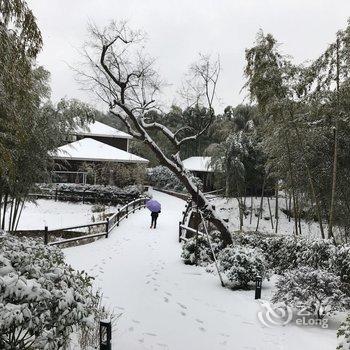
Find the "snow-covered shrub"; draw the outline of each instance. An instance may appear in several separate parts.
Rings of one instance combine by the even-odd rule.
[[[242,233],[238,233],[233,235],[233,240],[235,244],[244,246],[248,246],[252,248],[259,248],[264,253],[268,248],[269,243],[269,239],[272,235],[268,235],[258,232],[246,232]]]
[[[350,244],[345,244],[347,245],[338,246],[335,252],[331,258],[331,269],[336,275],[340,276],[341,280],[346,283],[350,284]],[[350,294],[350,289],[348,293]]]
[[[316,270],[310,267],[304,266],[287,272],[281,277],[276,284],[276,291],[271,299],[273,303],[281,302],[291,307],[307,311],[320,318],[322,318],[327,315],[331,315],[338,311],[345,311],[349,304],[349,299],[344,292],[344,287],[341,282],[340,277],[330,272],[322,270]]]
[[[263,255],[259,249],[241,246],[230,246],[221,251],[218,257],[220,268],[232,284],[233,287],[237,287],[245,289],[249,287],[249,283],[255,281],[257,276],[266,277],[266,263]]]
[[[224,250],[225,245],[222,239],[222,237],[220,231],[216,230],[214,230],[209,233],[211,245],[215,255],[217,256],[220,252],[223,248]]]
[[[264,252],[269,268],[275,272],[275,273],[280,274],[286,271],[291,270],[298,267],[298,257],[302,255],[303,251],[306,249],[304,240],[298,239],[294,237],[288,236],[275,236],[268,239],[268,244],[266,250]]]
[[[340,326],[338,330],[337,335],[338,341],[337,350],[350,350],[350,314],[349,314],[346,319]]]
[[[92,278],[85,273],[76,271],[64,262],[63,253],[57,248],[45,246],[31,240],[20,240],[9,235],[0,237],[0,349],[44,349],[53,350],[60,349],[66,346],[74,327],[93,325],[96,308],[97,295],[91,292]]]
[[[194,237],[189,238],[182,246],[182,252],[181,256],[185,264],[190,265],[195,265],[205,266],[213,262],[213,258],[207,238],[202,236],[198,236],[198,238]]]
[[[171,170],[164,166],[155,166],[157,167],[149,168],[147,171],[148,180],[151,186],[157,187],[163,189],[178,191],[183,191],[184,187],[181,182],[174,174]]]
[[[299,266],[309,266],[315,269],[320,269],[329,270],[331,258],[336,254],[337,249],[331,240],[316,240],[300,239],[300,244],[302,244],[303,248],[297,250],[297,260]]]
[[[209,232],[210,238],[211,248],[208,239],[208,238],[204,236],[198,236],[197,242],[195,237],[191,237],[183,244],[182,249],[182,254],[181,256],[185,264],[192,265],[196,264],[202,266],[206,266],[214,262],[214,257],[212,251],[212,249],[216,257],[224,247],[220,232],[216,230]],[[196,244],[197,246],[197,263],[196,260]]]

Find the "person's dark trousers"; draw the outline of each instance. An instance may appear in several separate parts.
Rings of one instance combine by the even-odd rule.
[[[156,228],[157,220],[157,218],[156,217],[152,217],[151,228],[153,227]]]
[[[151,216],[152,220],[151,221],[151,229],[152,227],[156,228],[157,221],[158,215],[158,213],[152,213]]]

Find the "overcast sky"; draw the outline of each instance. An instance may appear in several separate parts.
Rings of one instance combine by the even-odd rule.
[[[165,91],[166,102],[176,101],[175,92],[179,86],[189,65],[197,59],[199,53],[219,54],[221,58],[222,72],[218,88],[218,95],[222,101],[216,105],[219,113],[228,105],[236,105],[244,100],[246,94],[240,91],[244,83],[243,70],[245,49],[251,46],[259,29],[272,33],[282,44],[283,52],[292,55],[297,63],[316,58],[334,38],[337,30],[345,27],[347,19],[350,15],[350,0],[186,0],[27,0],[36,17],[44,39],[44,47],[38,61],[51,72],[52,99],[56,101],[63,97],[80,99],[97,105],[96,100],[79,86],[69,65],[75,65],[80,59],[78,51],[87,37],[87,22],[93,22],[100,26],[108,24],[110,20],[128,20],[131,27],[147,31],[149,39],[147,44],[148,52],[156,59],[161,75],[172,87]]]

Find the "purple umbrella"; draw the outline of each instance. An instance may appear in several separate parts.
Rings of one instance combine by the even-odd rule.
[[[146,207],[152,212],[160,212],[161,210],[161,205],[158,201],[151,199],[146,202]]]

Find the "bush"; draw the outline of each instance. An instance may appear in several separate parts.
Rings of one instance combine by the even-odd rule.
[[[338,246],[331,258],[330,260],[331,270],[341,278],[342,282],[349,284],[350,284],[350,245],[346,245]],[[348,292],[350,295],[350,290]]]
[[[280,274],[284,272],[297,267],[298,257],[299,252],[304,248],[300,241],[292,237],[282,236],[276,236],[269,239],[267,248],[265,252],[264,251],[268,264],[269,268],[275,272],[275,273]]]
[[[349,314],[346,319],[340,326],[337,333],[338,343],[337,350],[350,350],[350,314]]]
[[[147,174],[148,180],[150,185],[156,187],[163,189],[177,191],[183,191],[184,187],[179,179],[175,176],[173,172],[166,167],[164,166],[156,166],[156,167],[148,169]]]
[[[185,264],[190,265],[196,265],[205,266],[213,262],[213,257],[210,248],[209,244],[206,238],[202,236],[198,236],[198,238],[196,241],[196,237],[192,237],[187,240],[182,247],[182,252],[181,256]],[[197,262],[196,259],[196,248],[197,250]]]
[[[191,237],[183,244],[182,249],[182,254],[181,256],[185,264],[191,265],[195,265],[206,266],[214,262],[213,251],[216,256],[220,253],[224,246],[221,236],[220,231],[215,230],[210,232],[210,236],[211,248],[208,241],[208,239],[204,236],[198,236],[197,244],[196,241],[196,237]],[[197,263],[196,261],[195,250],[196,252],[196,243],[197,245],[198,252],[197,257]]]
[[[99,297],[91,292],[92,280],[86,273],[75,271],[65,263],[63,253],[57,248],[45,246],[31,240],[20,240],[8,235],[0,236],[0,349],[60,349],[66,346],[73,328],[93,326]]]
[[[239,244],[255,248],[260,248],[264,254],[269,268],[277,274],[281,274],[289,270],[294,269],[300,266],[309,266],[317,269],[319,268],[329,270],[331,258],[335,255],[337,249],[330,240],[319,240],[313,241],[302,238],[297,238],[289,236],[266,235],[251,233],[247,234],[234,236],[234,241]]]
[[[305,239],[301,239],[300,242],[304,248],[299,250],[297,253],[298,265],[300,266],[304,265],[309,266],[315,269],[320,269],[329,270],[331,258],[333,257],[337,250],[336,246],[329,240],[316,240],[314,241]]]
[[[250,282],[254,282],[257,276],[266,277],[266,262],[260,250],[242,246],[236,246],[234,247],[228,247],[222,250],[218,257],[220,268],[224,273],[232,284],[233,287],[237,287],[247,289]]]
[[[247,246],[253,248],[260,248],[263,253],[267,251],[268,249],[269,244],[269,240],[272,236],[261,233],[251,232],[245,232],[243,233],[237,233],[233,235],[233,238],[234,244],[238,245]]]
[[[276,284],[276,291],[271,299],[273,303],[282,302],[289,306],[307,311],[321,319],[326,315],[331,315],[338,311],[344,311],[349,305],[349,301],[344,292],[344,287],[341,282],[340,277],[332,273],[322,270],[314,270],[313,268],[304,266],[287,272],[280,278]]]

